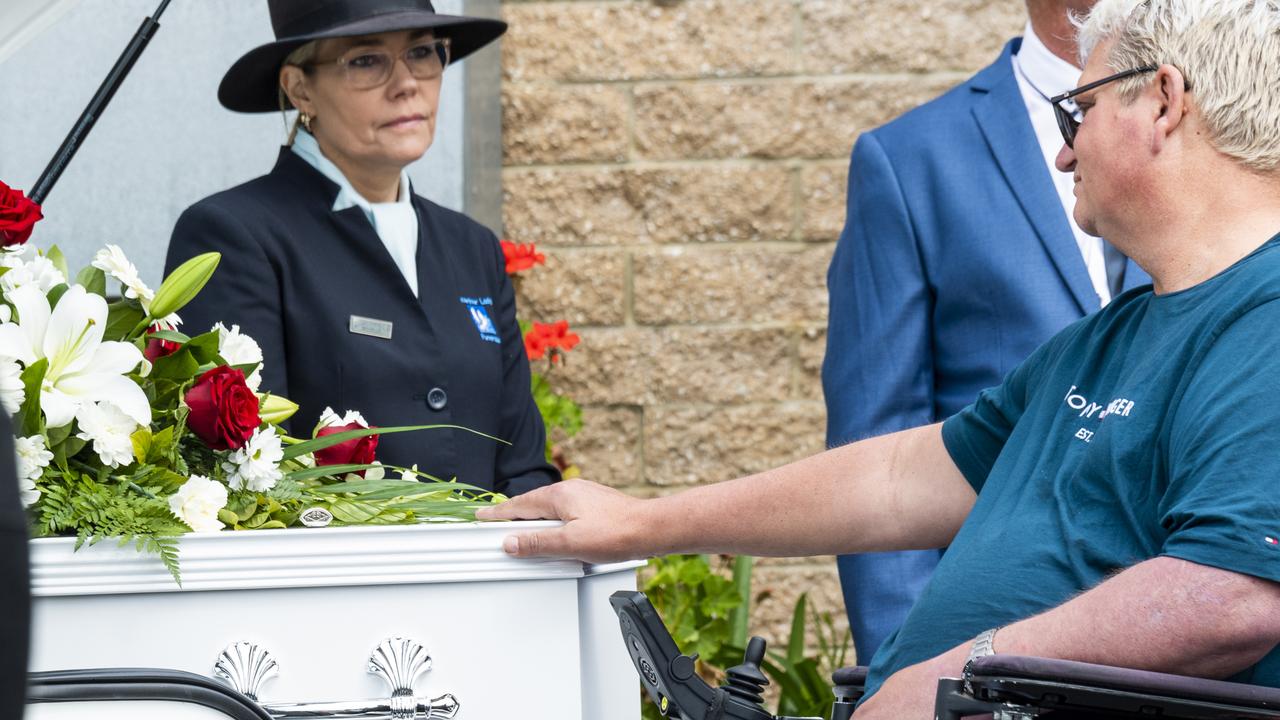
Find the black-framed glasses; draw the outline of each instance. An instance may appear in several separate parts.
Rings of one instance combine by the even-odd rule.
[[[1074,142],[1080,123],[1073,112],[1064,107],[1061,103],[1104,85],[1139,74],[1158,70],[1160,66],[1150,65],[1124,71],[1087,84],[1049,99],[1053,107],[1058,125],[1066,144],[1070,148],[1074,148]]]
[[[441,76],[450,59],[450,38],[426,38],[415,41],[397,55],[385,49],[374,47],[355,47],[333,60],[308,63],[313,67],[334,64],[343,72],[347,86],[357,90],[369,89],[381,86],[391,78],[396,62],[402,59],[415,79],[422,80],[434,80]]]

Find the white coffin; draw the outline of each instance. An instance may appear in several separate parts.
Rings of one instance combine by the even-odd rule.
[[[502,538],[516,529],[552,526],[556,523],[530,522],[227,532],[187,536],[181,543],[182,587],[178,588],[159,562],[106,542],[72,553],[73,538],[42,539],[32,542],[33,628],[32,671],[111,667],[168,668],[211,676],[220,652],[235,642],[251,642],[272,653],[280,672],[257,693],[262,704],[376,700],[391,695],[384,680],[368,672],[370,652],[386,638],[401,637],[420,641],[434,662],[412,689],[420,696],[454,695],[459,703],[458,720],[634,720],[640,716],[637,680],[607,598],[614,590],[635,589],[635,563],[591,567],[569,560],[514,560],[501,551]],[[99,707],[40,705],[31,707],[35,718],[152,716],[128,703],[106,703]],[[210,717],[192,710],[152,706],[154,717]]]

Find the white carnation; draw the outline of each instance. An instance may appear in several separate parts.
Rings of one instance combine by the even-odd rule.
[[[48,449],[42,436],[19,437],[14,439],[20,496],[24,506],[30,506],[41,496],[34,482],[40,478],[44,470],[53,459],[53,455]]]
[[[87,403],[82,404],[75,414],[80,430],[76,437],[93,443],[93,449],[103,464],[113,468],[132,463],[134,459],[131,435],[139,425],[111,402]]]
[[[220,321],[212,329],[219,331],[219,354],[229,365],[236,366],[255,364],[259,365],[246,380],[246,384],[256,393],[259,389],[261,381],[261,364],[264,358],[261,348],[255,340],[249,336],[241,333],[238,325],[233,325],[229,331]]]
[[[21,501],[25,507],[29,507],[39,499],[41,492],[36,486],[33,480],[19,477],[18,481],[19,495]]]
[[[128,260],[123,251],[118,245],[108,244],[103,249],[98,251],[92,263],[93,267],[102,270],[122,284],[125,289],[125,296],[131,298],[139,300],[145,310],[149,310],[150,303],[154,300],[154,292],[140,279],[136,266]]]
[[[274,426],[268,426],[265,430],[258,428],[243,447],[230,454],[228,461],[223,463],[223,469],[228,475],[228,483],[232,489],[239,490],[246,487],[253,492],[262,492],[270,489],[284,476],[279,466],[283,459],[283,449],[281,440]]]
[[[23,253],[7,253],[0,257],[0,267],[6,267],[10,269],[0,277],[0,288],[6,296],[18,288],[28,285],[34,285],[44,294],[57,285],[66,283],[66,279],[49,258],[34,253],[29,260],[24,260]]]
[[[169,506],[174,515],[184,522],[195,532],[208,532],[221,530],[224,526],[217,516],[218,511],[227,505],[228,493],[226,486],[221,483],[203,476],[193,475],[176,493],[169,498]]]
[[[334,426],[344,426],[354,423],[364,428],[369,428],[368,423],[358,411],[352,410],[347,411],[344,416],[338,416],[330,407],[326,407],[321,415],[316,429]]]
[[[25,399],[25,387],[21,379],[22,368],[17,361],[8,359],[0,355],[0,406],[11,415],[16,414]]]

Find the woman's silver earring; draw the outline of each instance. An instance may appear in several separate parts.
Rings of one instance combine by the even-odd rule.
[[[312,130],[313,117],[305,112],[300,112],[299,117],[299,121],[309,134]]]

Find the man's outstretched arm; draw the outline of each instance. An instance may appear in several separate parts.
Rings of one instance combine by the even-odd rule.
[[[1280,641],[1280,584],[1247,575],[1170,557],[1156,557],[1133,566],[1051,610],[999,629],[993,647],[999,653],[1063,659],[1202,677],[1224,678],[1257,662]],[[926,720],[932,717],[937,680],[941,677],[960,677],[971,646],[966,642],[941,655],[893,674],[855,715],[855,720]]]
[[[641,500],[590,482],[566,482],[539,489],[477,513],[479,519],[558,519],[566,521],[564,527],[512,535],[504,546],[509,553],[523,557],[550,555],[600,562],[683,552],[721,552],[767,556],[797,556],[851,552],[941,547],[951,542],[977,497],[943,446],[940,423],[850,444],[765,472],[656,499]]]

